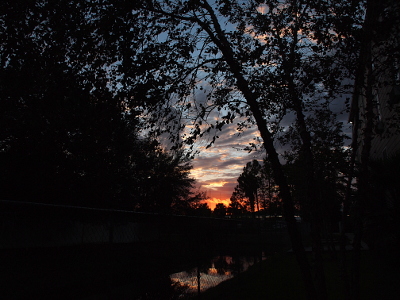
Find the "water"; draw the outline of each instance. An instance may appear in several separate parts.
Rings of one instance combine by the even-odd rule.
[[[246,271],[249,267],[266,258],[261,252],[260,255],[252,256],[246,256],[240,255],[236,256],[222,255],[212,257],[208,259],[195,261],[190,266],[182,267],[182,271],[174,273],[167,273],[163,265],[158,265],[158,272],[155,268],[145,269],[137,269],[138,273],[134,276],[127,279],[125,283],[113,287],[109,287],[95,295],[81,298],[85,300],[100,299],[122,299],[145,300],[178,300],[190,298],[200,294],[208,289],[216,286],[222,282],[231,278],[242,272]]]
[[[263,254],[259,257],[245,257],[241,256],[237,257],[229,256],[217,256],[206,262],[202,262],[196,267],[170,275],[170,278],[173,284],[181,289],[187,294],[199,294],[208,289],[216,286],[222,282],[227,280],[248,269],[248,268],[261,260],[266,258]]]

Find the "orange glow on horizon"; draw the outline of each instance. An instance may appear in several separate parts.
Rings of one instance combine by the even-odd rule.
[[[215,209],[215,207],[218,203],[222,203],[226,206],[229,206],[230,202],[230,199],[221,199],[213,197],[214,198],[206,199],[208,200],[203,200],[202,203],[207,203],[209,207],[213,210]]]

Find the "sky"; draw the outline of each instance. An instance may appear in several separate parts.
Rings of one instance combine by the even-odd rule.
[[[265,152],[260,143],[255,140],[260,137],[256,124],[240,133],[237,130],[237,123],[244,120],[237,118],[233,123],[223,126],[222,131],[217,133],[219,137],[210,148],[206,149],[207,141],[200,142],[197,149],[199,153],[192,162],[193,166],[191,174],[196,179],[197,185],[201,191],[205,191],[209,198],[206,202],[212,210],[217,203],[222,203],[228,206],[230,202],[230,198],[237,184],[237,179],[242,172],[246,164],[255,159],[261,162],[265,156]],[[258,146],[257,150],[250,152],[244,149],[250,143],[254,143]],[[276,145],[278,153],[283,152],[283,147],[276,142]]]
[[[207,192],[209,198],[206,202],[212,210],[218,202],[229,206],[231,196],[237,183],[237,179],[242,172],[246,164],[254,159],[258,160],[261,162],[265,155],[263,150],[254,151],[250,153],[242,149],[250,144],[250,142],[254,142],[254,138],[260,137],[255,124],[252,128],[248,129],[239,135],[236,129],[237,120],[233,124],[225,125],[222,130],[218,135],[219,137],[211,148],[205,149],[206,142],[199,143],[198,148],[200,152],[195,158],[192,163],[193,167],[191,174],[195,179],[200,190]],[[345,113],[338,116],[338,120],[344,123],[344,132],[351,137],[351,127],[347,120],[349,115]],[[345,108],[344,101],[345,95],[337,100],[331,105],[331,110],[337,113]],[[281,153],[285,150],[276,142],[277,152]],[[281,125],[286,126],[293,120],[293,116],[285,121],[288,122]]]
[[[210,148],[206,149],[207,142],[202,143],[200,142],[197,149],[199,153],[193,161],[192,177],[196,179],[197,185],[201,191],[205,191],[209,199],[206,201],[212,210],[218,202],[227,205],[237,183],[237,179],[242,172],[246,164],[254,159],[262,161],[266,153],[262,150],[249,153],[244,149],[250,142],[254,142],[254,138],[260,137],[256,125],[239,134],[236,129],[238,120],[232,124],[225,125],[221,132],[217,133],[219,137],[216,141]],[[332,103],[331,111],[335,112],[344,111],[344,101],[346,94]],[[347,127],[344,132],[351,134],[347,121],[347,114],[339,115],[339,121],[342,121]],[[293,114],[289,114],[280,125],[285,127],[293,122],[294,118]],[[196,101],[200,103],[206,103],[207,99],[206,94],[196,94]],[[262,4],[257,11],[263,15],[268,11],[268,7]],[[276,143],[277,153],[283,152],[282,146]],[[254,37],[258,39],[263,43],[264,36]],[[212,113],[211,118],[216,118]]]
[[[197,182],[197,186],[203,191],[207,192],[207,196],[211,198],[206,201],[212,210],[218,202],[227,205],[237,183],[237,179],[242,172],[247,162],[257,159],[261,161],[265,155],[263,151],[254,151],[250,153],[242,149],[252,142],[254,138],[259,136],[258,131],[255,127],[248,129],[243,133],[239,134],[236,128],[236,124],[225,125],[220,133],[218,138],[212,147],[205,149],[205,145],[199,145],[200,154],[196,156],[193,162],[193,169],[191,173]]]

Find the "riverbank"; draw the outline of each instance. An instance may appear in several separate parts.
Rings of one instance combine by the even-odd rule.
[[[247,271],[203,293],[199,298],[200,300],[243,299],[249,300],[270,299],[306,299],[299,268],[292,253],[285,253],[273,256],[264,261],[253,266]],[[400,293],[400,287],[398,283],[400,279],[400,259],[397,251],[381,253],[375,253],[371,251],[363,251],[361,259],[361,299],[396,299]],[[329,299],[343,299],[343,285],[340,276],[340,272],[337,260],[326,257],[325,262],[325,267],[327,278],[327,284]]]

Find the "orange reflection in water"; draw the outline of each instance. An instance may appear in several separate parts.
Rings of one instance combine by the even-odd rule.
[[[218,270],[215,266],[213,261],[211,267],[206,268],[207,271],[198,273],[197,267],[189,271],[185,271],[176,273],[170,275],[171,280],[175,283],[178,283],[187,287],[189,292],[193,292],[194,293],[198,291],[199,283],[200,285],[200,291],[202,292],[217,285],[222,282],[233,277],[231,271]],[[226,261],[225,262],[229,261],[232,262],[232,257],[227,256],[222,258]],[[200,275],[200,283],[199,280],[198,275]]]
[[[247,268],[255,263],[254,259],[241,258],[236,261],[230,256],[218,256],[213,259],[210,266],[202,268],[200,266],[200,274],[198,268],[194,268],[190,270],[176,273],[170,275],[171,280],[175,283],[186,286],[189,290],[186,292],[197,293],[200,284],[200,293],[210,288],[214,287],[220,283],[233,277],[237,270],[243,271],[247,270]],[[199,281],[199,274],[200,276],[200,283]]]

